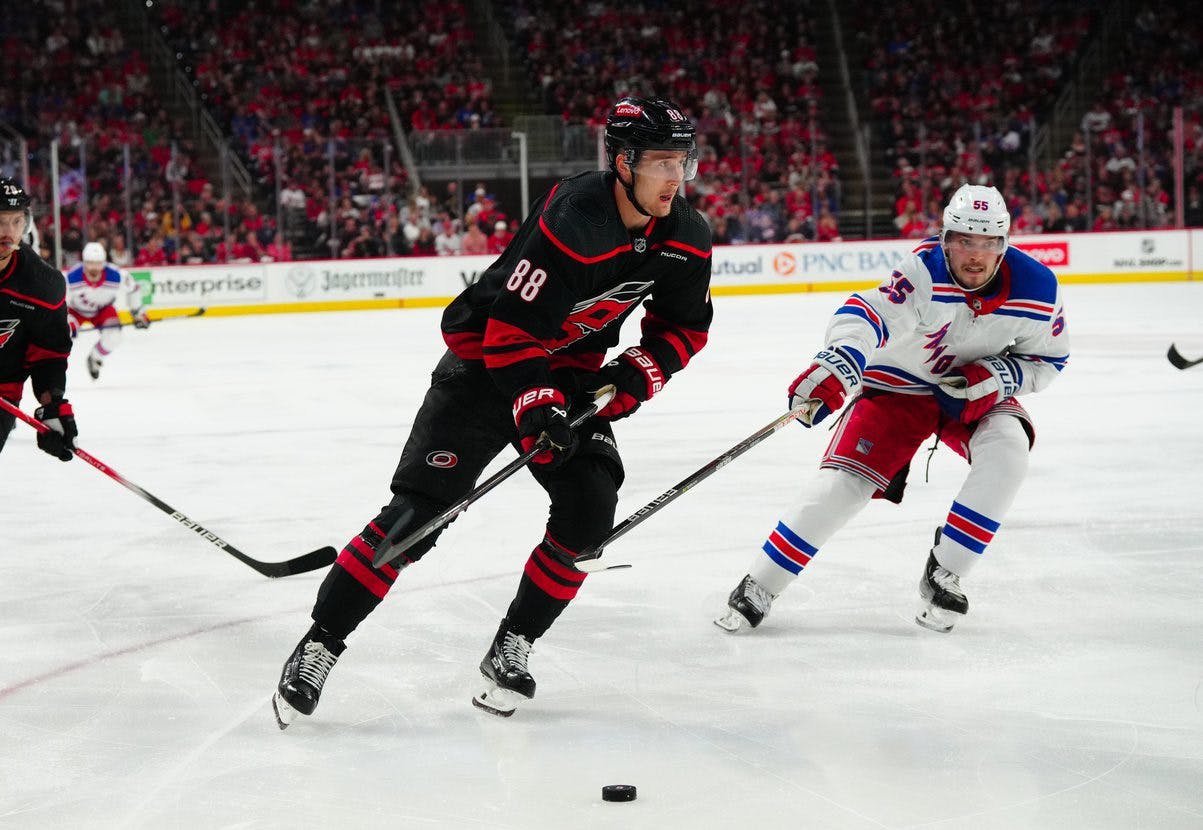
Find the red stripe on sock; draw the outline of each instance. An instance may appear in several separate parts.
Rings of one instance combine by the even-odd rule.
[[[348,544],[349,547],[353,547],[356,551],[366,558],[368,563],[372,563],[376,552],[362,538],[362,536],[355,536]],[[377,569],[391,580],[395,580],[399,572],[397,569],[390,565],[384,565]]]
[[[336,560],[335,564],[341,566],[357,581],[361,584],[375,596],[382,599],[387,593],[391,586],[383,580],[367,566],[361,562],[349,547],[343,549]]]
[[[566,586],[556,582],[550,578],[546,574],[535,561],[533,555],[526,564],[524,572],[538,588],[556,600],[570,601],[575,597],[579,589],[579,585],[575,587]]]
[[[975,524],[955,514],[950,513],[947,518],[947,524],[963,532],[983,544],[989,544],[992,540],[994,534],[990,531]]]

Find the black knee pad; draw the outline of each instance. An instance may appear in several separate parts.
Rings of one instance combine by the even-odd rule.
[[[375,550],[386,533],[394,544],[401,541],[407,536],[446,510],[449,505],[414,492],[404,491],[397,493],[364,530],[365,540],[370,532],[373,536],[370,542]],[[432,533],[404,552],[405,559],[415,563],[433,547],[442,529]]]
[[[547,526],[548,532],[555,542],[576,554],[606,537],[613,525],[618,496],[618,486],[621,480],[621,468],[605,455],[588,455],[575,460],[571,465],[571,475],[560,476],[546,485],[552,501]]]

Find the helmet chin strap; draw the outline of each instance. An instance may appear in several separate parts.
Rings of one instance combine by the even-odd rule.
[[[636,184],[634,167],[628,163],[628,168],[631,174],[631,182],[628,186],[615,169],[616,177],[626,193],[629,200],[639,214],[653,219],[653,215],[644,208],[637,199],[635,195],[635,186]]]

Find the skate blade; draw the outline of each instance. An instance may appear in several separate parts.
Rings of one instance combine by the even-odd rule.
[[[917,614],[915,620],[919,626],[941,633],[949,633],[962,615],[928,604],[924,603]]]
[[[751,631],[752,627],[742,615],[733,609],[728,609],[723,615],[714,619],[713,621],[715,625],[730,633],[736,633],[744,629]]]
[[[491,683],[487,688],[474,696],[472,701],[474,706],[482,710],[501,717],[508,717],[512,716],[518,705],[527,698],[513,691],[498,686]]]
[[[276,721],[280,730],[286,729],[295,719],[298,711],[285,701],[278,691],[272,696],[272,706]]]

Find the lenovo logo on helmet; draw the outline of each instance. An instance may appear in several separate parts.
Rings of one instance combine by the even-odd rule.
[[[614,116],[626,116],[637,117],[643,115],[643,109],[641,106],[629,103],[621,103],[616,106],[613,112]]]

